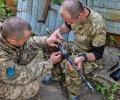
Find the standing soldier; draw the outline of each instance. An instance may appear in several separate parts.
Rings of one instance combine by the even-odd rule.
[[[61,60],[61,56],[59,52],[52,53],[49,60],[45,61],[42,59],[42,55],[40,49],[41,48],[46,45],[53,46],[54,46],[56,42],[60,42],[58,37],[57,34],[52,34],[52,35],[48,37],[44,36],[42,37],[36,36],[32,36],[31,26],[28,23],[21,19],[17,17],[10,17],[1,25],[0,42],[0,99],[5,100],[23,100],[28,99],[36,95],[39,90],[40,80],[40,76],[45,73],[47,73],[47,69],[48,70],[52,68],[52,64],[55,64]]]
[[[81,2],[78,0],[65,0],[62,4],[60,10],[61,16],[62,16],[64,20],[64,24],[53,33],[54,34],[56,33],[60,35],[60,34],[64,34],[70,32],[72,29],[76,36],[76,37],[74,41],[71,44],[74,49],[73,51],[74,57],[74,61],[78,68],[79,69],[85,74],[89,77],[89,73],[96,69],[100,69],[102,65],[101,63],[101,59],[103,55],[105,45],[106,33],[104,21],[101,15],[98,13],[87,7],[83,6]],[[65,82],[69,95],[69,99],[72,100],[79,100],[80,98],[79,94],[80,92],[80,87],[82,82],[78,75],[78,73],[72,68],[70,64],[69,65],[68,63],[69,67],[66,67],[66,73]],[[56,75],[57,76],[59,76],[60,78],[61,68],[59,72],[59,67],[57,68],[53,68],[53,71],[52,69],[53,76],[52,77],[57,79]],[[55,69],[57,70],[54,70]],[[57,73],[58,72],[60,73]],[[49,83],[49,80],[48,81]]]

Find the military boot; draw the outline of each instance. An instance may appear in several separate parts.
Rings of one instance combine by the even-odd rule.
[[[42,79],[42,84],[47,85],[52,85],[58,81],[54,80],[54,77],[53,79],[52,75],[49,74],[49,75],[44,76]]]

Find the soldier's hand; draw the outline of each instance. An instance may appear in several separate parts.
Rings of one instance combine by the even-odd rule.
[[[52,47],[55,46],[57,46],[57,43],[60,43],[61,45],[61,43],[63,39],[63,38],[60,32],[59,33],[59,29],[58,29],[52,33],[47,39],[47,44]]]
[[[51,60],[53,64],[56,64],[62,60],[62,56],[61,52],[53,52],[50,57],[50,61]]]
[[[75,58],[74,62],[77,66],[77,70],[78,69],[82,71],[82,66],[81,66],[83,61],[86,59],[82,56],[79,57]],[[67,63],[68,67],[71,71],[73,68],[73,67],[68,61]]]
[[[75,58],[74,62],[77,66],[78,69],[82,70],[82,62],[86,59],[82,56]]]

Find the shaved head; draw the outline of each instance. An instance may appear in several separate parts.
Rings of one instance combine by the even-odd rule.
[[[81,2],[79,1],[81,0],[66,0],[62,3],[61,8],[61,13],[62,11],[62,10],[66,10],[70,15],[71,17],[75,17],[79,16],[81,10],[82,12],[84,9],[84,8]]]

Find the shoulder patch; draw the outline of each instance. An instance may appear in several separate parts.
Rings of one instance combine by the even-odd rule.
[[[6,69],[6,73],[7,77],[11,78],[15,77],[16,72],[15,67],[16,66],[11,66]]]

